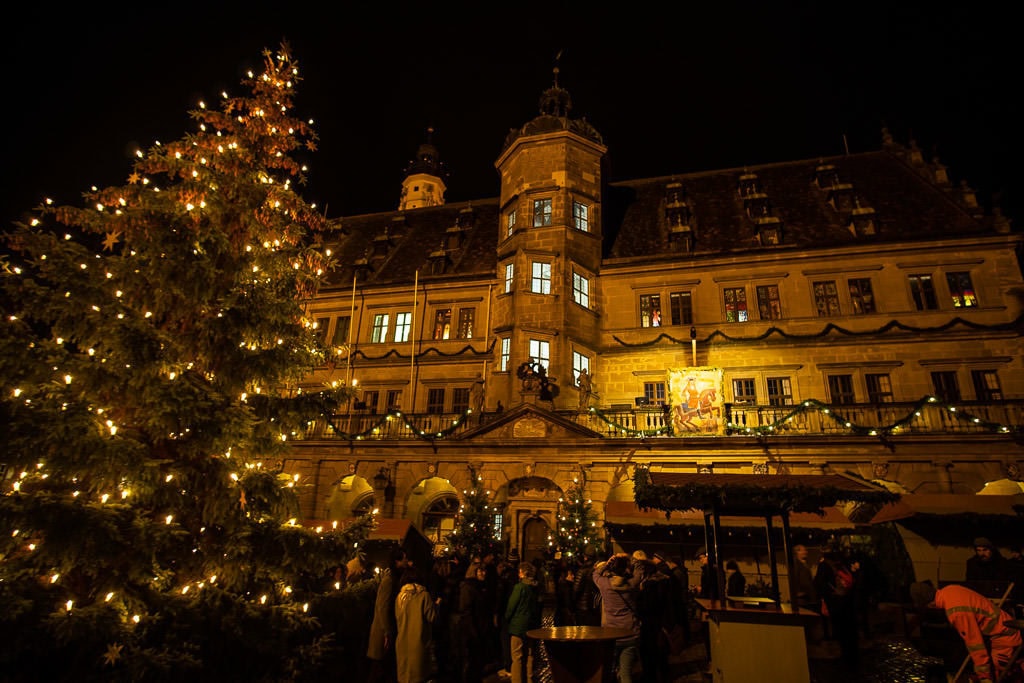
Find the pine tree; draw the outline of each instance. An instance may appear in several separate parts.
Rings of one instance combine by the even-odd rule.
[[[502,545],[494,536],[494,520],[496,511],[491,500],[491,492],[484,487],[483,480],[474,467],[469,466],[469,487],[462,491],[462,499],[452,533],[445,537],[455,555],[468,560],[475,556],[483,556],[490,553],[500,554]]]
[[[83,207],[43,205],[30,225],[16,224],[7,235],[0,290],[5,315],[0,325],[0,460],[6,473],[0,505],[0,611],[1,669],[14,680],[301,680],[331,646],[315,615],[324,575],[350,558],[373,522],[365,518],[340,531],[304,528],[298,521],[296,481],[281,470],[286,440],[348,397],[345,391],[326,387],[303,391],[300,382],[327,352],[305,309],[331,263],[321,245],[329,224],[294,188],[306,180],[299,156],[316,150],[316,132],[292,112],[299,66],[285,44],[278,53],[264,52],[262,73],[242,80],[247,94],[190,112],[199,129],[179,140],[140,151],[126,184],[85,193]]]
[[[560,552],[563,559],[569,562],[581,562],[588,548],[592,552],[597,551],[601,544],[597,523],[598,518],[592,507],[592,501],[585,495],[586,477],[582,474],[573,478],[573,482],[559,499],[557,511],[557,525],[553,539],[555,552]]]

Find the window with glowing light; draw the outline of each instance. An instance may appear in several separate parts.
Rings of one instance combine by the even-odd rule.
[[[978,304],[970,274],[969,272],[950,272],[946,274],[947,281],[954,308],[977,307]]]
[[[573,200],[573,221],[575,229],[585,232],[589,232],[590,221],[589,214],[589,206],[578,201]]]
[[[744,322],[748,320],[748,316],[746,294],[745,288],[741,287],[737,288],[726,288],[723,290],[726,318],[726,322]]]
[[[452,308],[442,308],[435,311],[435,320],[433,336],[433,340],[446,340],[450,338],[451,332],[452,312]]]
[[[641,327],[660,327],[662,324],[662,315],[660,299],[660,294],[647,294],[639,296],[639,303]]]
[[[534,261],[532,265],[531,290],[534,293],[549,295],[551,291],[551,263],[539,262]]]
[[[387,339],[387,334],[389,327],[389,313],[374,314],[373,326],[371,332],[371,343],[384,343]]]
[[[833,279],[828,281],[814,281],[812,287],[815,305],[818,317],[828,317],[840,315],[840,309],[837,285]]]
[[[471,339],[473,336],[473,326],[475,315],[475,308],[461,308],[459,311],[457,334],[457,339]]]
[[[399,312],[396,316],[396,324],[395,328],[394,341],[399,343],[408,341],[411,331],[412,323],[411,312]]]
[[[576,303],[585,308],[589,308],[589,286],[590,282],[588,278],[574,270],[573,275],[573,299]]]
[[[453,495],[444,495],[436,500],[426,507],[422,514],[422,522],[421,526],[424,536],[435,544],[446,542],[446,537],[452,533],[455,527],[455,519],[459,509],[459,502],[457,497]]]
[[[510,361],[511,337],[501,337],[500,360],[499,370],[506,373],[509,369]]]
[[[514,283],[514,262],[510,262],[504,265],[504,292],[509,293],[513,291]]]
[[[581,370],[586,369],[589,375],[591,369],[590,364],[590,357],[575,351],[573,351],[573,370],[573,385],[576,386],[579,376]]]
[[[768,377],[766,380],[768,401],[769,405],[776,406],[793,405],[793,400],[791,382],[790,377]]]
[[[733,402],[740,404],[757,404],[756,385],[754,378],[738,378],[733,380],[732,384],[733,388]]]
[[[536,363],[542,366],[547,370],[549,369],[550,359],[550,344],[548,341],[533,339],[529,339],[529,351],[531,359]]]

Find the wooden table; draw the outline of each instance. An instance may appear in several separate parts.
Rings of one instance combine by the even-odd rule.
[[[613,670],[614,640],[634,636],[633,632],[627,629],[592,626],[558,626],[530,630],[525,634],[529,638],[543,642],[547,653],[554,683],[604,683],[610,679]]]
[[[748,603],[730,600],[726,602],[698,599],[697,604],[706,615],[709,623],[711,665],[714,682],[737,681],[785,681],[789,683],[809,683],[810,679],[805,636],[805,626],[821,618],[818,613],[786,604],[776,604],[773,600],[763,604],[761,600],[751,598]]]

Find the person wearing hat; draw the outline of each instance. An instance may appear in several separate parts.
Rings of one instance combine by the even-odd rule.
[[[1005,559],[991,541],[985,537],[974,538],[974,546],[975,554],[966,561],[966,582],[976,590],[990,597],[1002,597],[1003,583],[1009,579],[1009,569]],[[999,596],[988,595],[994,590],[1000,592]]]

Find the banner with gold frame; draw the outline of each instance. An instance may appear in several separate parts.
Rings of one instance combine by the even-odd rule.
[[[683,436],[689,434],[723,434],[725,426],[723,406],[723,382],[724,372],[721,368],[705,367],[688,367],[668,370],[669,401],[671,406],[671,419],[674,435]]]

